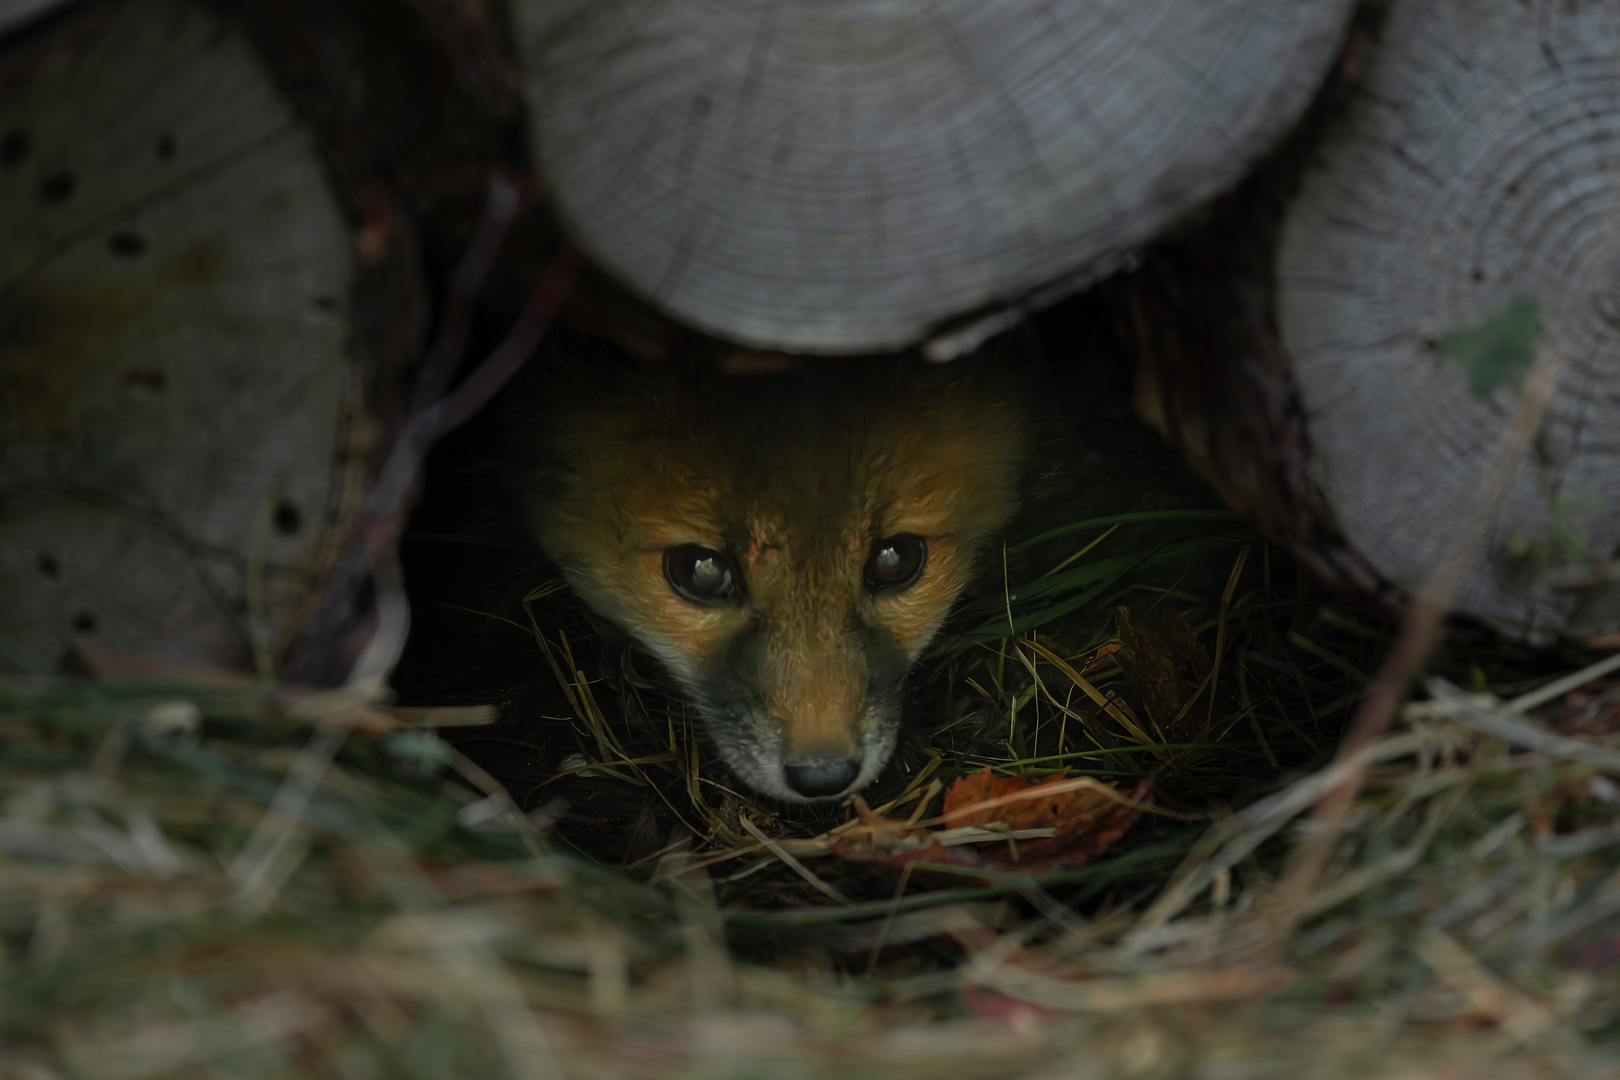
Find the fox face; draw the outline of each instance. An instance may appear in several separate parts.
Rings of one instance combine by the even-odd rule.
[[[567,404],[508,420],[519,467],[516,479],[527,523],[574,589],[600,614],[620,625],[666,666],[694,703],[719,754],[740,779],[757,791],[794,803],[842,798],[874,781],[895,748],[905,677],[971,579],[983,547],[1012,513],[1026,438],[1015,380],[981,366],[942,367],[918,361],[820,359],[770,375],[732,376],[671,366],[632,374],[580,394],[548,380],[546,394]]]

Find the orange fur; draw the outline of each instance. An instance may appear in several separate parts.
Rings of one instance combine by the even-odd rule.
[[[872,780],[892,749],[900,683],[972,577],[979,550],[1011,513],[1025,441],[1017,382],[988,364],[945,369],[907,360],[827,360],[769,374],[740,377],[666,369],[583,394],[563,387],[566,404],[514,425],[524,470],[517,480],[534,533],[588,603],[627,629],[668,666],[700,705],[722,755],[748,784],[785,798],[797,798],[780,780],[782,762],[806,754],[859,759],[861,785]],[[736,603],[702,607],[678,595],[664,578],[663,551],[690,542],[731,554],[743,591]],[[928,549],[921,578],[904,590],[872,593],[863,575],[873,541],[903,533],[923,536]]]

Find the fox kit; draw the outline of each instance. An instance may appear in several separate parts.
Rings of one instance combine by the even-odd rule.
[[[600,614],[620,625],[665,664],[697,707],[717,751],[739,778],[760,792],[794,803],[846,798],[875,779],[895,749],[904,679],[970,580],[980,553],[1012,513],[1026,439],[1017,377],[993,360],[945,367],[908,359],[822,359],[776,373],[740,376],[673,366],[581,379],[542,371],[540,392],[558,404],[507,419],[524,518],[574,589]]]

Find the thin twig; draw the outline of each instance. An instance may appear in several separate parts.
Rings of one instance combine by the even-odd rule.
[[[1335,765],[1347,766],[1345,777],[1322,796],[1313,816],[1313,826],[1305,834],[1271,900],[1269,924],[1273,949],[1285,940],[1302,911],[1304,900],[1323,868],[1348,811],[1366,780],[1367,759],[1364,753],[1389,727],[1416,674],[1440,641],[1446,615],[1467,570],[1515,480],[1520,463],[1539,428],[1563,373],[1565,358],[1562,349],[1545,349],[1525,381],[1522,398],[1462,525],[1450,539],[1437,566],[1410,602],[1398,636],[1359,707],[1335,756]]]
[[[451,392],[414,413],[403,428],[357,516],[348,547],[321,604],[299,637],[299,668],[314,669],[329,650],[380,554],[394,546],[426,455],[441,437],[460,426],[493,398],[527,360],[542,339],[575,278],[583,257],[571,245],[563,244],[536,285],[525,308],[496,349]],[[456,332],[448,313],[441,335],[442,353],[436,345],[431,369],[424,374],[435,380],[443,378]],[[487,268],[492,255],[482,250],[469,253],[458,270],[468,271],[453,297],[474,288],[472,272]],[[498,226],[493,224],[475,234],[475,243],[488,239]],[[492,213],[510,212],[502,201],[491,196]]]
[[[435,338],[422,365],[411,399],[409,413],[415,415],[444,396],[464,355],[467,336],[477,296],[499,253],[512,223],[527,206],[528,200],[521,184],[500,171],[491,176],[485,207],[460,260],[450,276]]]

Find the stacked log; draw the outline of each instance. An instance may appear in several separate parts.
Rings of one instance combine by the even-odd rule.
[[[1116,273],[1157,242],[1144,267],[1108,286],[1141,353],[1140,409],[1220,490],[1330,582],[1396,603],[1429,579],[1485,505],[1485,542],[1466,564],[1457,607],[1524,641],[1590,636],[1620,627],[1614,555],[1620,532],[1616,268],[1620,263],[1620,1],[1403,0],[1360,6],[1385,18],[1343,52],[1354,0],[1107,0],[1095,3],[674,0],[509,0],[514,56],[499,56],[506,20],[487,6],[375,0],[365,18],[385,23],[388,10],[440,29],[463,92],[492,116],[508,114],[521,75],[531,145],[558,218],[604,271],[664,314],[610,321],[680,335],[682,325],[753,349],[842,354],[922,346],[939,359],[969,348],[1027,310]],[[271,665],[320,598],[378,457],[420,322],[406,218],[282,93],[298,66],[278,57],[279,85],[250,41],[205,0],[18,1],[0,15],[0,586],[0,668],[48,670],[86,633],[100,645],[213,666]],[[1497,501],[1482,500],[1531,368],[1561,371],[1556,394]],[[302,34],[294,5],[267,2],[242,8],[260,44]]]
[[[114,0],[73,6],[20,29],[0,46],[0,590],[0,671],[54,670],[77,641],[100,655],[139,657],[165,665],[268,670],[312,610],[343,547],[388,426],[378,400],[398,381],[419,324],[398,218],[381,211],[362,224],[362,193],[337,191],[316,143],[242,33],[199,0]]]
[[[1454,607],[1524,642],[1589,637],[1620,629],[1620,597],[1610,573],[1620,530],[1620,75],[1620,3],[1529,5],[1508,1],[1404,0],[1392,6],[1357,85],[1256,178],[1213,227],[1172,244],[1123,291],[1129,325],[1143,348],[1142,410],[1235,504],[1253,513],[1331,581],[1392,599],[1415,592],[1451,557],[1466,559]],[[1527,452],[1503,466],[1501,459],[1532,366],[1562,374]],[[1481,544],[1452,557],[1472,515],[1488,510]]]
[[[703,330],[746,345],[808,353],[871,352],[905,347],[934,334],[941,356],[971,345],[1006,320],[989,318],[978,333],[950,334],[963,320],[1042,302],[1096,281],[1193,208],[1233,185],[1301,114],[1340,45],[1349,0],[1098,0],[1074,5],[1015,0],[892,3],[887,0],[678,0],[653,6],[620,0],[513,0],[512,11],[537,154],[562,219],[588,253],[654,305]]]

